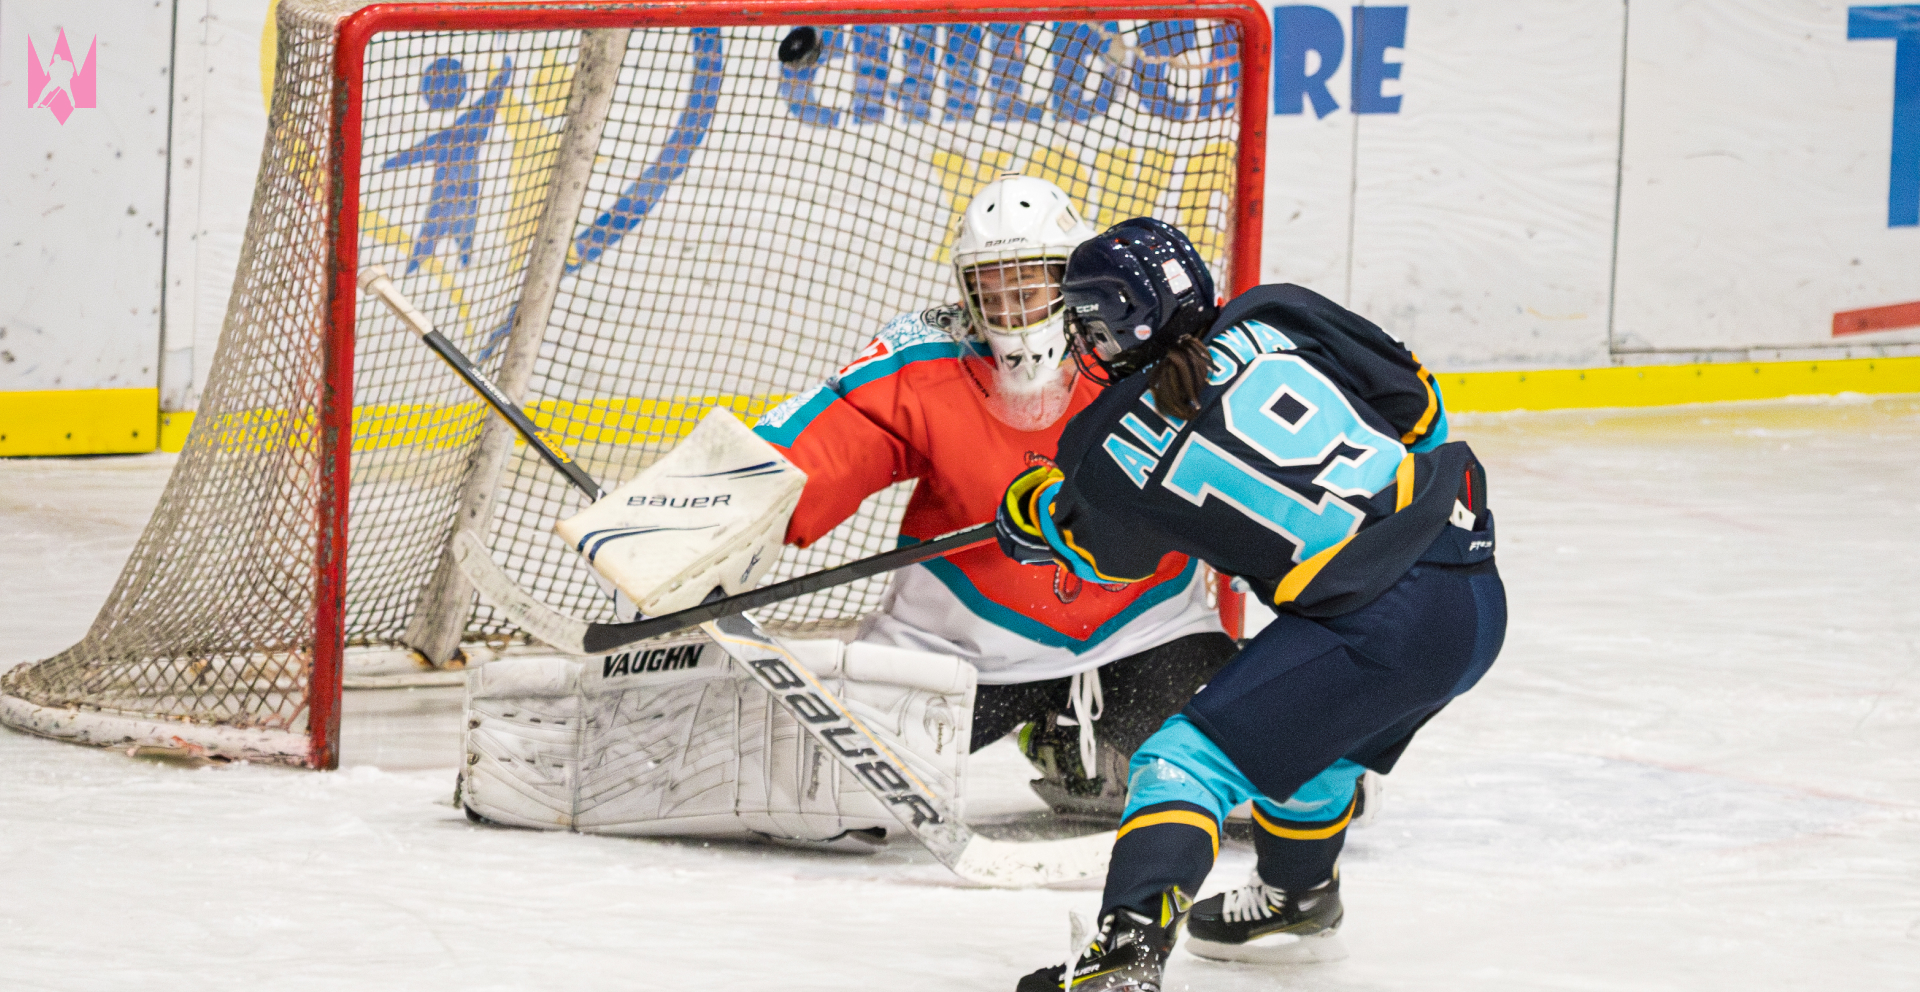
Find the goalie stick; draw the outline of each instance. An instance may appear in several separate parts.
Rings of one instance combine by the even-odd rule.
[[[1027,887],[1086,878],[1104,872],[1114,836],[1112,832],[1058,840],[1018,842],[997,841],[974,834],[955,813],[953,803],[920,780],[786,649],[741,611],[698,622],[703,631],[785,708],[825,752],[882,802],[931,854],[962,878],[978,884],[1002,887]],[[359,285],[380,298],[548,461],[587,495],[597,500],[605,491],[540,432],[517,406],[496,388],[399,292],[383,269],[376,266],[362,272]],[[525,631],[557,648],[577,654],[602,653],[587,647],[592,624],[558,612],[533,598],[502,572],[476,533],[462,527],[452,541],[456,563],[478,591]],[[904,550],[930,552],[912,560],[923,560],[980,542],[960,540],[984,529],[989,539],[992,527],[988,525]],[[790,586],[840,570],[830,570],[780,585]],[[841,569],[877,562],[891,553],[868,558]],[[656,619],[682,618],[701,610],[697,608]],[[632,624],[596,626],[633,628]]]

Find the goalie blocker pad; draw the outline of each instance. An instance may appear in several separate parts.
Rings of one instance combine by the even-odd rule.
[[[470,816],[505,825],[611,835],[758,838],[805,845],[871,850],[902,827],[891,812],[826,753],[764,689],[698,632],[639,644],[632,651],[584,661],[563,657],[504,659],[468,672],[466,755],[458,797]],[[821,639],[784,642],[914,774],[961,805],[976,677],[972,666],[956,658],[888,646]]]
[[[588,559],[595,570],[626,596],[645,616],[658,616],[699,605],[717,586],[727,595],[751,590],[779,556],[787,527],[806,481],[805,474],[724,408],[715,407],[674,450],[579,514],[558,523],[554,530]]]

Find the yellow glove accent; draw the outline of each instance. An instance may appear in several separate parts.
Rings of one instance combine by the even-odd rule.
[[[1036,504],[1040,492],[1051,484],[1064,478],[1064,474],[1057,467],[1043,466],[1028,470],[1017,477],[1009,486],[1004,497],[1008,518],[1022,530],[1038,537],[1042,533],[1037,521],[1041,510]]]

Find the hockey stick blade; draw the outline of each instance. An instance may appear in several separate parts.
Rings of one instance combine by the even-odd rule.
[[[1116,832],[1109,831],[1072,838],[1037,841],[997,841],[974,834],[956,862],[948,866],[961,877],[978,885],[1007,888],[1028,888],[1068,882],[1101,875],[1106,872]]]
[[[615,652],[635,643],[689,628],[715,619],[741,613],[894,570],[983,544],[994,539],[994,524],[984,524],[935,539],[897,549],[665,615],[626,623],[588,623],[584,643],[589,653],[597,654]]]
[[[481,596],[509,617],[515,625],[546,644],[570,654],[591,655],[584,642],[591,624],[552,609],[526,592],[501,571],[480,539],[473,531],[463,528],[454,535],[452,546],[455,563]]]

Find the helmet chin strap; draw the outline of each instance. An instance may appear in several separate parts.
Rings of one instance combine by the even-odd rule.
[[[1188,335],[1203,337],[1217,317],[1217,310],[1209,303],[1190,301],[1177,309],[1147,343],[1126,350],[1110,359],[1101,359],[1090,351],[1075,333],[1069,335],[1071,357],[1080,375],[1105,387],[1147,368],[1166,356],[1175,342]]]

